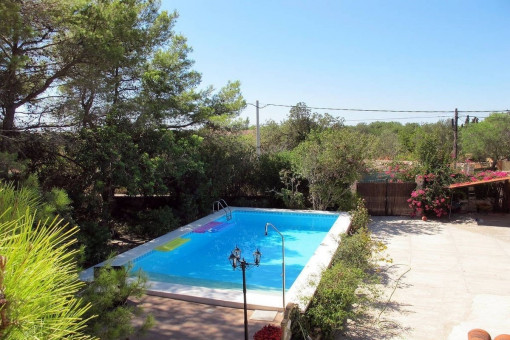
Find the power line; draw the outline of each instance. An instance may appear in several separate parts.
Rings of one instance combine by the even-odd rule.
[[[402,110],[380,109],[367,109],[345,108],[319,107],[305,106],[310,109],[322,110],[341,111],[364,112],[374,112],[397,113],[452,113],[456,110]],[[510,110],[459,110],[458,113],[484,113],[503,112],[507,112]],[[296,105],[278,104],[269,103],[259,107],[260,110],[269,106],[292,108],[297,106]],[[435,117],[414,117],[417,118],[437,118]],[[254,104],[248,103],[248,105],[257,106]],[[387,119],[392,119],[391,117]]]
[[[371,118],[361,119],[355,119],[343,120],[346,122],[354,122],[373,121],[378,121],[397,120],[402,120],[421,119],[441,118],[451,118],[451,116],[429,116],[425,117],[399,117],[377,118],[369,119]]]

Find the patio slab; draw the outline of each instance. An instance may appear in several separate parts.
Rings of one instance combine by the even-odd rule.
[[[238,340],[244,338],[244,313],[243,309],[209,305],[154,296],[146,295],[141,300],[132,302],[142,306],[145,312],[153,314],[157,323],[144,335],[133,336],[128,339],[135,340],[165,340],[169,339],[190,340],[201,340],[205,339],[212,340]],[[274,311],[272,315],[274,320],[252,320],[253,313],[258,311],[248,310],[249,339],[253,339],[253,334],[267,324],[279,325],[282,319],[282,313]],[[135,326],[141,323],[141,319],[135,320]]]
[[[385,295],[389,297],[397,285],[390,302],[379,320],[379,327],[392,324],[392,331],[380,333],[378,339],[445,339],[449,340],[466,339],[468,331],[474,328],[482,328],[489,332],[493,338],[500,334],[510,334],[510,215],[488,215],[481,218],[477,216],[463,216],[457,220],[431,221],[424,222],[417,219],[394,217],[374,217],[370,227],[374,236],[388,245],[387,253],[393,260],[393,264],[387,265],[388,281],[384,289]],[[371,339],[374,333],[350,331],[340,339]]]

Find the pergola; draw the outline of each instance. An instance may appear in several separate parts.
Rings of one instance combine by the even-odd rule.
[[[457,183],[449,185],[448,188],[451,190],[459,188],[463,188],[468,187],[485,184],[489,184],[499,182],[503,182],[505,183],[506,201],[506,209],[510,211],[510,174],[509,176],[493,178],[491,179],[474,181],[470,182]],[[451,214],[451,203],[450,205],[450,216]],[[451,199],[453,198],[452,195],[450,195]]]

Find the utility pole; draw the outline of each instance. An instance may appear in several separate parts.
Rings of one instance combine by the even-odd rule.
[[[458,152],[458,110],[456,107],[455,112],[455,116],[453,120],[452,118],[452,124],[454,135],[454,139],[453,144],[454,142],[453,149],[453,158],[456,162],[457,158]]]
[[[260,156],[261,152],[260,137],[259,115],[259,102],[257,99],[256,104],[256,150],[257,156]]]

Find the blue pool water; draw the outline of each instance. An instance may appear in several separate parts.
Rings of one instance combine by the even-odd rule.
[[[338,217],[338,214],[320,214],[248,211],[237,211],[232,212],[232,219],[227,222],[225,217],[217,219],[211,226],[218,226],[202,232],[191,232],[180,237],[186,241],[169,251],[153,250],[134,260],[133,272],[142,269],[148,276],[150,280],[213,288],[239,288],[242,284],[242,276],[240,270],[233,270],[228,259],[231,252],[237,245],[248,262],[253,262],[252,253],[258,248],[262,254],[260,266],[249,268],[246,272],[247,286],[252,289],[275,290],[281,289],[282,282],[281,273],[282,257],[281,236],[269,226],[267,237],[264,233],[266,223],[272,223],[285,237],[286,289],[290,288],[299,274],[324,238]]]

